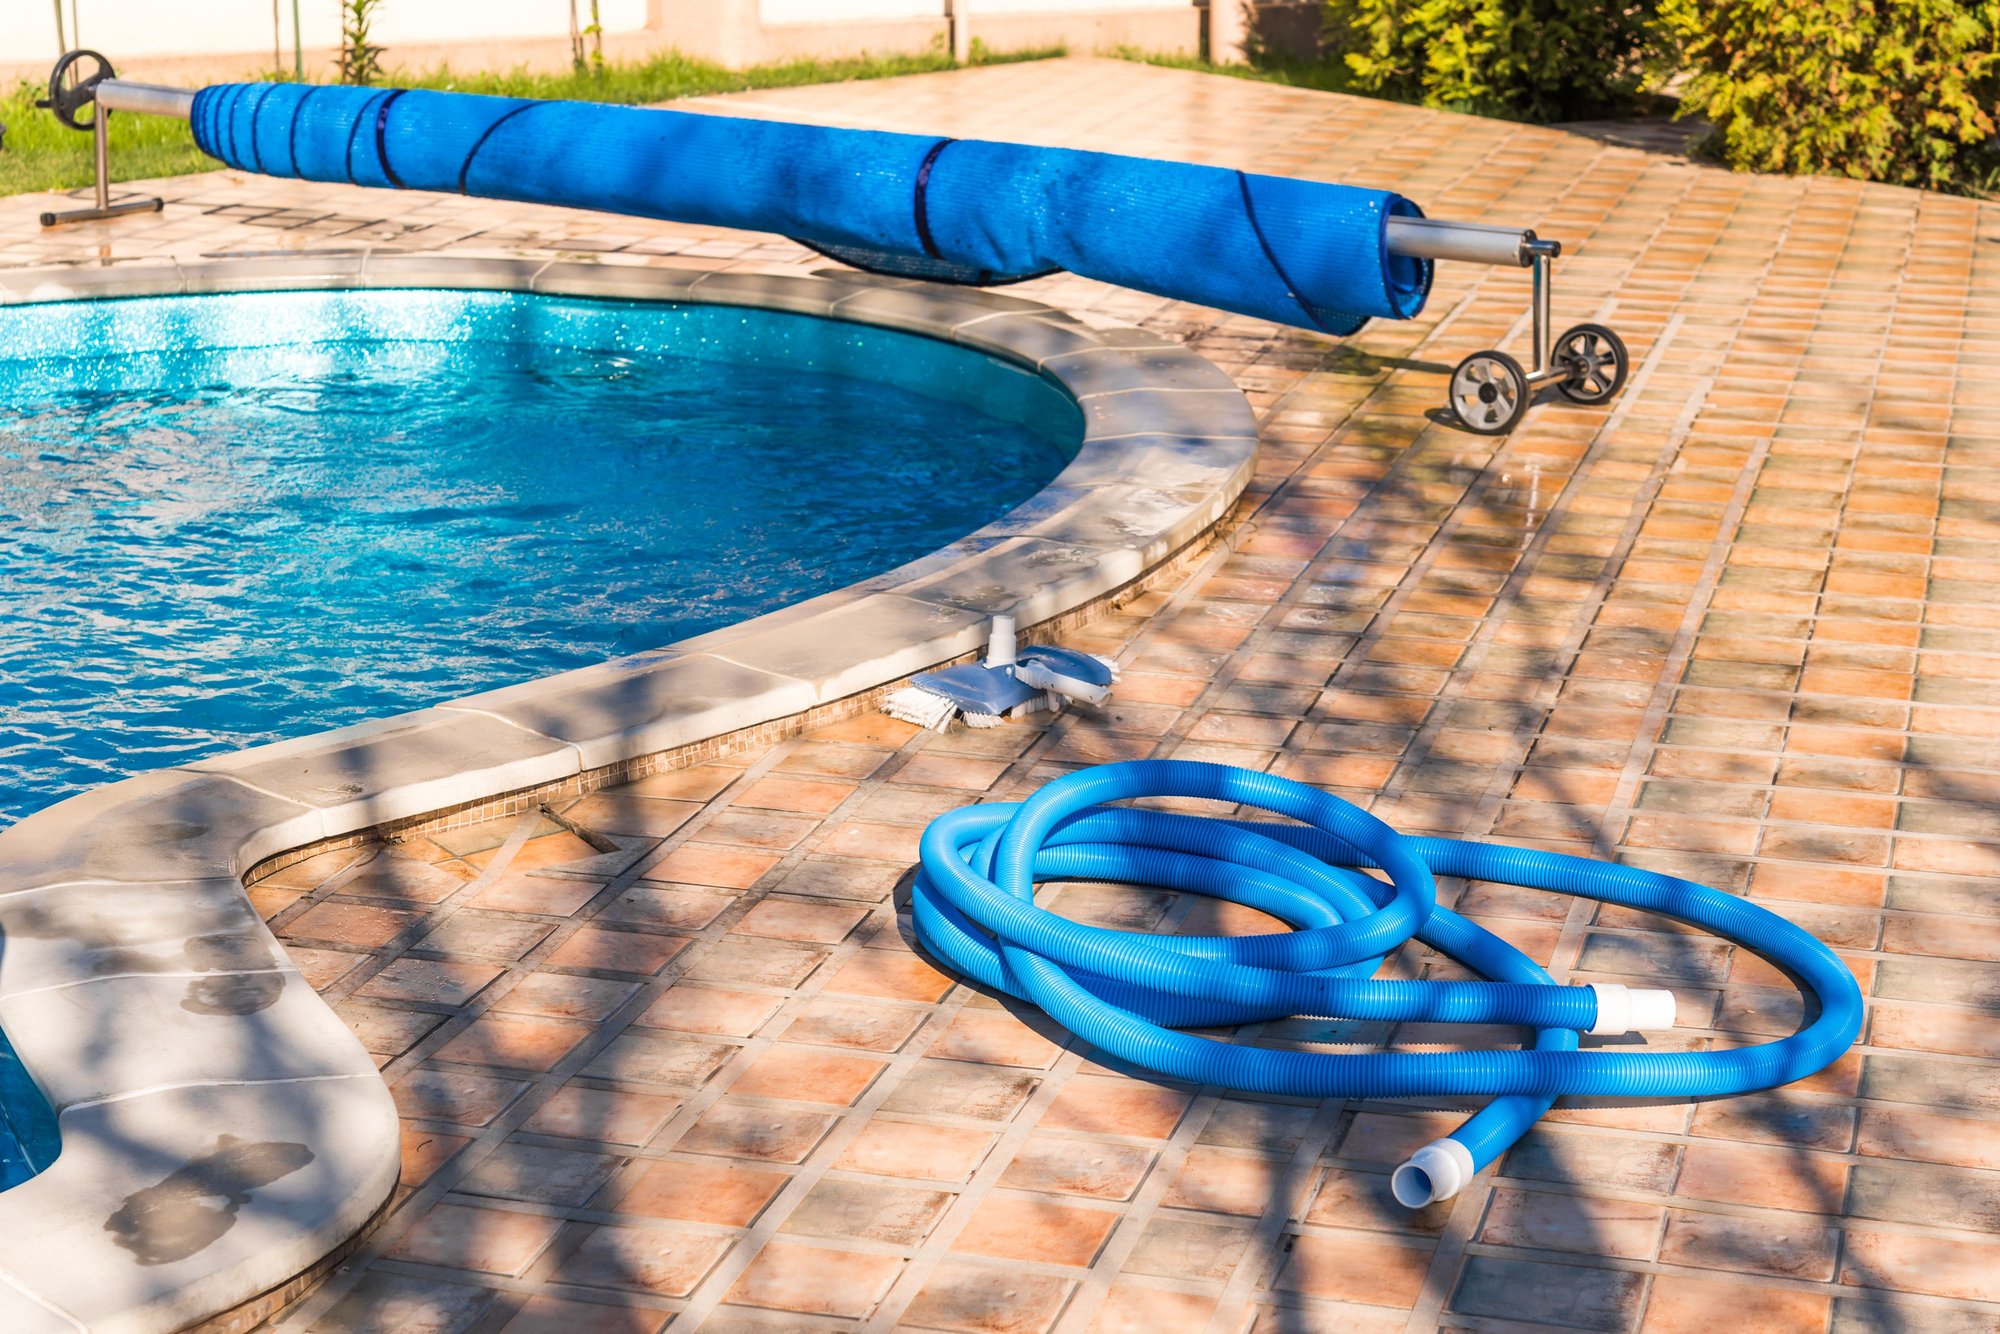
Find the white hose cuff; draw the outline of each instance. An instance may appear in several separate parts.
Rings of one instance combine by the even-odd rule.
[[[1455,1196],[1475,1174],[1475,1166],[1469,1150],[1455,1139],[1447,1137],[1427,1143],[1392,1173],[1391,1188],[1395,1199],[1407,1208],[1415,1209]]]
[[[1589,984],[1596,997],[1596,1019],[1586,1031],[1589,1035],[1617,1035],[1635,1032],[1663,1031],[1673,1028],[1676,1015],[1676,1002],[1672,991],[1660,989],[1633,989],[1620,984]]]

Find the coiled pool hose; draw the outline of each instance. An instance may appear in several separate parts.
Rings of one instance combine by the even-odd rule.
[[[913,897],[914,930],[926,949],[970,979],[1032,1003],[1101,1052],[1172,1079],[1250,1093],[1318,1098],[1485,1097],[1493,1099],[1452,1134],[1423,1147],[1391,1177],[1395,1198],[1411,1208],[1450,1196],[1527,1131],[1561,1096],[1680,1099],[1747,1093],[1803,1078],[1834,1062],[1858,1037],[1863,1005],[1854,975],[1814,936],[1765,909],[1715,889],[1651,871],[1555,853],[1400,833],[1351,803],[1281,776],[1194,761],[1150,760],[1103,765],[1056,778],[1024,802],[970,806],[936,818],[925,831]],[[1692,1052],[1579,1051],[1578,1035],[1671,1027],[1672,993],[1604,985],[1562,986],[1517,948],[1436,902],[1437,874],[1553,891],[1662,914],[1702,928],[1773,961],[1816,999],[1817,1013],[1794,1035],[1746,1048]],[[1292,932],[1250,936],[1166,936],[1081,925],[1033,904],[1037,882],[1075,879],[1116,882],[1204,895],[1261,910],[1293,926]],[[1299,1015],[1347,1019],[1517,1025],[1537,1030],[1529,1049],[1335,1054],[1246,1047],[1174,1030],[1236,1025]],[[1383,959],[1413,937],[1490,981],[1370,980]],[[1297,824],[1210,818],[1104,804],[1143,797],[1204,798],[1267,811]]]

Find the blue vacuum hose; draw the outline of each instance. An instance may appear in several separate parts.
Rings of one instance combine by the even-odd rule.
[[[1103,765],[1055,779],[1025,802],[967,807],[936,818],[925,831],[913,897],[915,932],[927,950],[972,980],[1035,1004],[1102,1053],[1173,1079],[1253,1093],[1317,1098],[1482,1097],[1493,1099],[1451,1135],[1422,1148],[1391,1179],[1397,1199],[1413,1208],[1450,1196],[1527,1131],[1559,1096],[1685,1099],[1761,1091],[1818,1072],[1846,1051],[1858,1036],[1863,1004],[1854,975],[1815,937],[1772,913],[1731,895],[1668,875],[1550,852],[1400,834],[1360,808],[1304,784],[1260,772],[1190,761],[1154,760]],[[1435,902],[1437,874],[1567,893],[1661,914],[1703,928],[1771,960],[1814,996],[1818,1013],[1795,1034],[1757,1046],[1702,1052],[1578,1051],[1578,1033],[1615,1033],[1672,1026],[1672,993],[1560,984],[1509,943]],[[1156,935],[1085,926],[1034,906],[1038,881],[1103,880],[1205,895],[1259,909],[1293,926],[1291,933],[1241,937]],[[1241,1046],[1177,1031],[1293,1017],[1516,1025],[1537,1030],[1530,1049],[1326,1054]],[[1371,980],[1383,959],[1414,937],[1490,981]],[[1141,797],[1206,798],[1276,814],[1287,824],[1199,817],[1105,804]]]

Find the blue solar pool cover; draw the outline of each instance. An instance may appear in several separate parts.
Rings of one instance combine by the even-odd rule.
[[[1420,312],[1430,284],[1430,264],[1389,254],[1384,241],[1390,216],[1421,216],[1415,204],[1389,192],[1108,154],[573,102],[498,98],[459,93],[261,83],[213,85],[197,94],[191,120],[198,146],[233,167],[277,176],[459,193],[786,234],[853,263],[885,272],[991,285],[1061,270],[1163,296],[1331,333],[1351,333],[1371,317],[1408,318]]]

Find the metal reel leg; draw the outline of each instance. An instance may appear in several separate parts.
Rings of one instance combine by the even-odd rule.
[[[165,202],[158,197],[127,201],[113,205],[109,199],[108,124],[109,110],[99,104],[92,125],[95,174],[95,206],[83,209],[42,213],[39,220],[42,227],[47,228],[90,221],[99,221],[142,212],[160,212]]]
[[[164,205],[163,199],[156,197],[104,206],[57,212],[44,212],[39,216],[40,226],[50,228],[84,222],[105,220],[137,213],[160,212]]]

